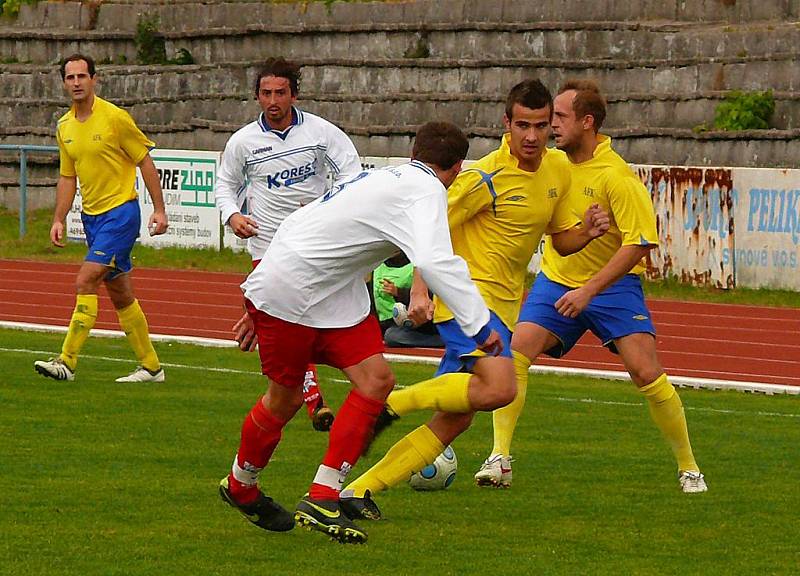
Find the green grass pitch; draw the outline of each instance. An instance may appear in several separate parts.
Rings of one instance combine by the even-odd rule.
[[[651,422],[643,399],[630,384],[573,377],[533,377],[515,445],[514,484],[510,490],[477,489],[471,477],[491,447],[491,418],[483,413],[454,445],[460,468],[454,486],[443,492],[418,494],[405,485],[376,496],[387,520],[364,524],[370,535],[366,546],[342,546],[303,529],[277,535],[256,529],[219,500],[216,483],[227,472],[237,446],[241,420],[265,388],[256,357],[234,350],[159,343],[155,345],[168,372],[165,384],[121,385],[112,380],[134,368],[125,340],[90,338],[74,383],[55,382],[33,373],[32,361],[57,353],[62,335],[0,329],[0,574],[119,575],[346,574],[350,575],[463,574],[794,574],[800,572],[796,530],[800,493],[800,397],[682,390],[695,452],[710,484],[708,494],[684,495],[678,489],[672,455]],[[327,435],[313,431],[303,409],[289,426],[261,482],[267,493],[291,508],[306,490],[327,444]],[[424,422],[426,414],[404,417],[380,438],[354,472],[363,471],[403,434]],[[321,368],[322,387],[331,404],[338,406],[348,388],[337,371]],[[431,375],[432,366],[397,364],[398,383],[407,385]]]

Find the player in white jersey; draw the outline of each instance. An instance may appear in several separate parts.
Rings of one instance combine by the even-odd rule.
[[[453,254],[448,227],[446,189],[459,172],[469,144],[460,129],[448,123],[428,123],[418,131],[410,163],[397,167],[363,172],[284,219],[263,259],[242,285],[248,310],[254,320],[263,372],[270,379],[267,393],[252,409],[242,427],[241,442],[230,474],[220,484],[221,497],[259,527],[278,531],[291,529],[292,515],[258,490],[258,477],[278,443],[283,428],[303,403],[300,388],[308,361],[322,362],[341,369],[353,385],[331,428],[328,449],[308,491],[298,505],[294,517],[296,522],[327,534],[343,542],[364,542],[368,536],[346,516],[339,503],[339,492],[349,471],[355,466],[371,436],[377,418],[395,381],[383,354],[383,343],[376,317],[370,313],[370,300],[364,276],[390,256],[403,251],[430,287],[447,303],[465,334],[489,354],[502,350],[499,334],[489,327],[490,313],[471,279],[465,262]],[[490,371],[478,385],[494,388],[497,371]]]
[[[233,134],[225,148],[216,183],[216,202],[223,220],[237,236],[248,240],[248,249],[255,267],[263,256],[281,222],[291,213],[323,195],[330,186],[346,181],[361,171],[359,156],[351,140],[339,128],[322,118],[295,108],[301,67],[281,58],[269,58],[255,81],[255,95],[263,111],[258,118]],[[304,397],[314,429],[327,431],[333,422],[333,413],[325,404],[318,386],[315,367],[311,364],[305,374]],[[250,317],[246,312],[233,328],[241,349],[252,351],[257,344]],[[246,200],[248,216],[241,213]]]

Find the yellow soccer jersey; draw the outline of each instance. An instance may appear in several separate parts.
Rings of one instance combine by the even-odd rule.
[[[487,305],[511,329],[516,323],[528,264],[544,233],[560,232],[579,224],[580,220],[571,211],[565,197],[570,189],[569,161],[563,152],[553,149],[546,149],[539,169],[534,173],[519,169],[517,159],[511,155],[506,134],[499,149],[487,155],[462,172],[448,190],[448,216],[454,252],[466,261],[472,277]],[[454,317],[448,308],[437,298],[434,322],[443,322]]]
[[[142,133],[126,111],[100,98],[95,95],[91,116],[83,122],[77,120],[72,109],[59,119],[56,134],[60,155],[60,174],[68,177],[77,176],[80,184],[84,213],[91,215],[101,214],[137,197],[135,189],[136,167],[155,144]]]
[[[625,161],[611,147],[611,138],[599,134],[597,147],[592,158],[579,164],[571,164],[572,184],[570,199],[572,210],[581,215],[591,204],[597,203],[609,213],[610,223],[608,232],[603,236],[594,240],[579,252],[566,257],[559,255],[550,241],[546,241],[542,264],[542,270],[550,280],[572,287],[582,286],[608,262],[621,246],[634,245],[658,245],[658,238],[652,201],[646,188]],[[630,271],[636,275],[645,270],[644,259]]]

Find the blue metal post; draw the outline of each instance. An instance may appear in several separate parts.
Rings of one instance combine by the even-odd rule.
[[[25,148],[20,148],[20,196],[19,219],[19,236],[22,240],[26,234],[26,219],[27,197],[27,152]]]
[[[27,190],[27,152],[41,152],[54,153],[58,152],[58,148],[55,146],[10,144],[0,144],[0,150],[8,150],[20,153],[20,166],[19,185],[20,203],[19,226],[19,237],[23,238],[26,233]]]

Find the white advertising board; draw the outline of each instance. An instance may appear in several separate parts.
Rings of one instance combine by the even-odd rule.
[[[800,257],[800,170],[776,169],[757,169],[735,168],[733,172],[735,191],[735,247],[732,255],[727,256],[733,260],[737,286],[756,288],[767,287],[777,289],[800,290],[800,275],[798,268]]]
[[[147,224],[153,210],[152,203],[138,169],[135,185],[138,194],[142,217],[139,241],[144,245],[157,246],[176,246],[219,249],[221,240],[220,236],[219,213],[215,206],[214,189],[220,157],[220,152],[173,150],[154,150],[151,154],[159,175],[170,227],[166,234],[151,237],[147,229]],[[80,218],[81,199],[79,190],[67,218],[68,239],[83,240],[85,236]]]

